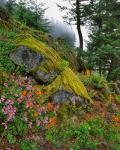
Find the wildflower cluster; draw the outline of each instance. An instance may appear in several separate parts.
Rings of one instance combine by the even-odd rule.
[[[7,116],[7,122],[13,121],[11,120],[15,117],[16,111],[16,107],[13,106],[14,102],[14,101],[15,100],[11,99],[6,100],[6,99],[2,97],[1,100],[1,102],[4,102],[5,106],[3,106],[2,110],[3,114]]]
[[[7,128],[7,126],[14,120],[16,116],[22,116],[21,120],[25,121],[28,125],[29,128],[31,128],[37,125],[38,127],[40,126],[44,126],[49,128],[54,125],[56,124],[56,113],[57,107],[56,107],[51,103],[46,104],[48,105],[41,106],[40,103],[41,97],[45,95],[45,93],[37,87],[36,88],[35,84],[30,78],[26,77],[16,76],[14,73],[10,78],[10,80],[6,81],[3,86],[4,86],[4,90],[2,91],[2,95],[0,99],[0,107],[1,111],[0,115],[2,115],[2,124],[6,130]]]

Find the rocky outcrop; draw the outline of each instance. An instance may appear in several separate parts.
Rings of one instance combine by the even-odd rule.
[[[62,59],[56,51],[45,44],[44,43],[37,40],[30,35],[22,35],[16,40],[17,46],[18,47],[10,56],[12,60],[15,64],[20,65],[25,64],[27,69],[27,73],[32,73],[35,79],[42,81],[47,85],[46,89],[47,89],[46,93],[49,98],[50,96],[54,103],[59,103],[64,102],[68,100],[75,102],[76,101],[83,103],[83,99],[88,100],[92,103],[92,100],[88,94],[86,89],[82,82],[79,79],[75,74],[69,67],[69,63]]]
[[[37,67],[39,68],[38,66],[42,65],[42,64],[45,60],[46,58],[41,54],[37,52],[33,51],[29,48],[25,46],[22,46],[18,47],[15,51],[11,53],[10,57],[15,64],[19,66],[23,65],[24,63],[26,70],[26,72],[29,73],[33,74],[34,78],[38,81],[40,81],[45,82],[43,83],[49,82],[54,79],[57,75],[57,71],[53,70],[51,70],[48,72],[42,71],[44,70],[37,69]]]
[[[39,53],[33,51],[25,46],[21,46],[17,48],[16,51],[15,51],[12,53],[11,53],[10,57],[15,64],[20,65],[24,64],[25,65],[27,70],[25,71],[29,72],[36,68],[36,67],[42,63],[44,58],[43,55],[42,55]]]
[[[63,89],[59,89],[59,90],[54,93],[54,94],[50,96],[50,98],[53,102],[54,104],[58,104],[63,103],[69,101],[74,104],[78,104],[78,103],[82,105],[82,106],[86,105],[86,100],[85,102],[84,98],[74,95],[75,94],[71,92]]]

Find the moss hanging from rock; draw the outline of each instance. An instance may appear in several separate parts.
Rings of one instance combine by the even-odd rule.
[[[73,72],[70,68],[66,67],[54,81],[47,87],[48,95],[52,95],[54,93],[61,87],[63,87],[64,90],[71,91],[71,92],[77,94],[75,95],[80,96],[84,98],[89,100],[92,103],[93,102],[89,95],[88,94],[86,89],[84,85],[83,84]]]
[[[47,95],[49,96],[53,94],[62,87],[64,89],[69,91],[78,96],[80,96],[88,100],[92,103],[93,102],[89,95],[88,94],[86,89],[82,82],[79,79],[69,67],[69,63],[65,62],[59,55],[55,50],[49,47],[45,44],[44,43],[37,40],[30,35],[28,34],[23,36],[19,36],[16,42],[18,46],[25,46],[31,49],[32,50],[40,53],[46,58],[42,65],[37,67],[38,68],[33,71],[43,70],[47,71],[46,72],[50,70],[51,68],[56,69],[60,72],[59,74],[50,85],[47,86]]]

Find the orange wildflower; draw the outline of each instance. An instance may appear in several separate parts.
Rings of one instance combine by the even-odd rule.
[[[56,123],[56,117],[52,117],[52,119],[51,117],[49,123],[47,127],[49,128],[55,125]]]
[[[38,95],[42,95],[44,93],[41,91],[36,91],[35,94]]]
[[[27,95],[27,91],[24,90],[22,93],[23,96],[26,96]]]
[[[114,115],[113,114],[112,118],[114,122],[119,122],[119,117],[118,117]]]
[[[54,108],[53,102],[52,104],[50,101],[47,105],[47,109],[50,111],[52,111]]]

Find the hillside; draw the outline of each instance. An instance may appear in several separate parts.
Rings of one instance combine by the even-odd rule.
[[[13,18],[8,18],[10,17],[4,9],[0,11],[0,144],[0,150],[79,150],[120,150],[120,93],[119,88],[116,83],[109,83],[104,76],[100,75],[96,72],[87,69],[81,73],[77,72],[76,53],[71,46],[68,46],[63,39],[55,39],[46,32],[35,29],[20,22]],[[68,54],[68,49],[70,49]]]

